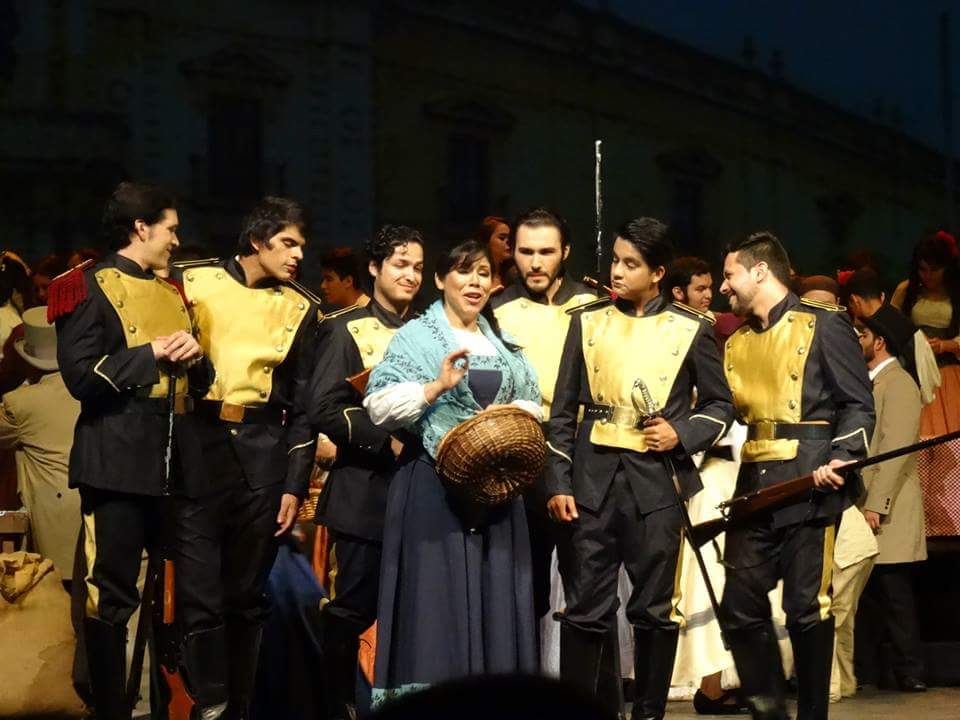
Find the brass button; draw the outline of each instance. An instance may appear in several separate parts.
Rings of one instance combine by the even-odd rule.
[[[604,313],[608,316],[611,316],[613,312],[612,309],[607,308],[606,313]]]
[[[792,314],[787,316],[787,320],[790,324],[791,323],[794,321],[794,317]]]
[[[799,355],[803,355],[805,352],[805,348],[804,346],[800,346],[797,351]]]
[[[271,370],[271,367],[269,366],[264,366],[263,371],[266,374],[270,374]]]
[[[131,324],[128,328],[128,331],[131,333],[136,333],[137,329],[136,326],[132,325]]]
[[[600,369],[601,368],[597,365],[595,365],[594,368],[593,367],[595,373],[598,373]]]
[[[120,278],[120,276],[121,276],[119,272],[115,271],[115,276],[116,278]]]
[[[661,382],[665,382],[668,380],[668,376],[666,375],[661,375],[659,379],[660,379]]]
[[[765,468],[764,468],[760,470],[760,474],[763,475],[764,475],[767,473],[767,469]]]
[[[675,348],[672,352],[673,357],[674,356],[678,356],[679,354],[679,348]]]
[[[234,428],[230,429],[230,434],[233,436],[237,436],[238,434],[238,430]]]
[[[193,273],[187,273],[185,276],[185,277],[188,282],[192,282],[194,278]]]
[[[218,280],[223,278],[223,273],[221,272],[217,272],[216,275],[216,279],[218,279]]]
[[[351,326],[350,331],[354,334],[359,334],[359,328],[356,326]]]
[[[795,400],[791,400],[788,402],[788,406],[791,410],[796,409],[797,405],[796,401]]]
[[[673,315],[669,315],[667,319],[671,323],[675,321],[675,317]]]
[[[796,381],[799,379],[799,376],[797,372],[792,372],[790,376],[791,378],[791,380]]]
[[[374,352],[373,348],[370,346],[369,345],[366,349],[366,354],[370,356],[372,356]]]
[[[287,325],[285,329],[286,329],[287,332],[292,332],[294,328],[293,327],[292,325]]]
[[[598,392],[597,397],[598,401],[603,401],[604,398],[604,394],[602,392]]]
[[[117,307],[121,309],[124,305],[123,301],[118,301],[117,303]]]
[[[810,328],[814,328],[815,322],[812,320],[808,322],[808,327]]]
[[[605,417],[604,417],[600,419],[601,426],[602,425],[606,425],[608,421],[609,420]]]
[[[282,353],[284,348],[283,347],[282,345],[277,345],[275,349],[277,353]]]
[[[526,309],[528,307],[528,303],[525,301],[521,301],[520,305],[522,309]]]
[[[299,303],[298,304],[298,309],[300,310],[304,310],[305,308],[305,304],[301,302]]]
[[[267,395],[266,391],[261,390],[259,393],[259,396],[263,399],[264,399],[268,396]]]
[[[727,370],[728,372],[733,371],[733,366],[732,364],[728,364],[727,366]]]
[[[379,323],[378,322],[374,322],[372,326],[374,330],[378,330],[380,327]]]
[[[97,277],[97,281],[101,284],[103,284],[104,280],[101,276],[98,275]]]
[[[588,338],[588,346],[592,347],[595,343],[594,339],[590,338],[589,340]]]

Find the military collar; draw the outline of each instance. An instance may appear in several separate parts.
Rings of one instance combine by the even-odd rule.
[[[642,318],[658,314],[664,310],[669,304],[663,295],[659,294],[644,305]],[[616,300],[616,307],[622,312],[627,315],[635,317],[642,317],[637,315],[635,303],[631,301],[620,298]]]
[[[799,299],[793,292],[789,292],[781,301],[771,308],[768,317],[768,321],[767,328],[763,328],[760,321],[756,316],[750,315],[746,321],[753,331],[760,333],[772,327],[790,310],[800,303]]]
[[[402,327],[406,321],[412,314],[412,309],[408,308],[407,315],[403,317],[386,309],[381,305],[371,296],[369,303],[365,307],[371,315],[376,318],[388,328],[393,329]]]
[[[116,252],[112,257],[113,266],[124,273],[131,276],[142,279],[152,279],[156,277],[152,270],[145,270],[136,262]]]
[[[245,271],[237,255],[227,260],[224,266],[228,274],[234,279],[242,285],[247,286]],[[275,278],[267,277],[262,280],[250,289],[270,288],[278,286],[282,283]]]
[[[573,296],[579,293],[591,293],[590,289],[574,280],[565,272],[561,277],[561,283],[553,299],[552,305],[562,305],[569,301]],[[548,305],[546,294],[533,295],[519,276],[512,287],[515,296],[527,299],[534,303]]]

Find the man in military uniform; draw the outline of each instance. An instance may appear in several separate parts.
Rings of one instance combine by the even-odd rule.
[[[793,647],[798,684],[798,719],[826,718],[834,632],[830,593],[835,529],[842,512],[857,496],[861,485],[857,477],[843,478],[836,468],[866,456],[875,419],[871,386],[857,338],[847,315],[838,306],[800,300],[788,290],[790,262],[777,237],[762,231],[733,247],[726,256],[721,293],[728,297],[733,311],[748,321],[727,340],[724,365],[739,419],[748,425],[748,439],[742,450],[737,495],[812,472],[818,487],[809,500],[779,509],[727,534],[725,553],[727,578],[721,604],[722,618],[741,680],[743,694],[756,718],[785,718],[784,679],[767,594],[783,578],[783,604]]]
[[[125,695],[126,623],[139,604],[137,580],[145,547],[151,554],[158,548],[168,432],[168,364],[191,364],[201,356],[201,348],[193,336],[185,302],[176,288],[153,273],[166,267],[172,249],[177,246],[178,216],[172,196],[152,185],[121,183],[114,191],[104,213],[105,223],[119,250],[92,267],[78,267],[55,279],[48,291],[48,318],[56,323],[58,363],[67,388],[81,403],[69,465],[70,486],[80,488],[85,576],[74,583],[75,598],[85,604],[84,634],[93,704],[100,719],[130,718],[132,712]],[[180,377],[177,381],[174,425],[177,475],[199,464],[198,450],[185,423],[187,380]],[[204,685],[205,675],[194,677],[197,689]]]
[[[197,482],[185,482],[176,506],[177,576],[191,579],[177,584],[178,617],[184,634],[182,659],[187,678],[203,669],[209,676],[218,673],[228,703],[224,717],[246,717],[255,679],[264,611],[262,589],[277,552],[277,537],[288,531],[296,519],[299,502],[306,494],[316,441],[303,407],[313,369],[318,318],[317,300],[294,281],[303,257],[306,227],[304,210],[292,200],[268,197],[258,203],[244,221],[235,256],[225,261],[182,263],[177,268],[204,353],[212,365],[213,375],[200,391],[196,411],[204,451],[216,470]]]
[[[397,438],[371,422],[362,404],[362,394],[347,381],[378,364],[395,332],[410,316],[410,306],[421,286],[425,245],[421,233],[411,227],[386,225],[367,244],[368,269],[373,278],[373,298],[364,306],[356,305],[325,316],[321,326],[320,348],[310,388],[310,420],[314,430],[324,432],[338,448],[337,458],[319,498],[315,520],[330,531],[329,562],[336,572],[331,574],[330,601],[324,603],[314,620],[323,655],[325,717],[332,719],[355,717],[358,638],[376,621],[383,530],[389,479],[403,445]]]
[[[634,586],[625,612],[634,629],[636,698],[632,718],[663,718],[681,619],[676,610],[682,519],[677,507],[679,491],[685,498],[701,488],[692,456],[716,443],[727,430],[734,414],[710,322],[702,313],[668,302],[659,289],[672,253],[663,224],[649,217],[628,222],[617,231],[610,274],[617,302],[588,307],[572,317],[554,393],[549,429],[547,481],[551,516],[562,523],[568,537],[557,545],[568,606],[561,622],[561,676],[595,691],[602,638],[616,618],[618,570],[622,562]],[[677,469],[677,487],[668,461]],[[696,405],[690,405],[696,389]]]
[[[511,227],[510,246],[517,270],[517,281],[491,299],[499,325],[520,343],[525,355],[536,370],[541,389],[543,417],[548,418],[563,347],[570,321],[568,310],[595,300],[596,293],[565,273],[565,262],[571,250],[571,235],[566,221],[557,212],[544,208],[533,208],[517,217]],[[550,568],[555,539],[555,531],[547,516],[545,491],[542,483],[525,497],[534,571],[534,597],[537,616],[542,618],[550,609]]]

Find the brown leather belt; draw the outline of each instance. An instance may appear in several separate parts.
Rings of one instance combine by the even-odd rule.
[[[792,439],[803,440],[831,440],[833,435],[833,427],[827,423],[784,423],[767,421],[748,425],[747,436],[747,441],[760,440]]]
[[[608,423],[635,428],[639,427],[645,418],[634,408],[621,406],[605,405],[591,403],[583,404],[584,414],[584,419],[596,420],[604,424]]]
[[[197,405],[196,410],[197,414],[210,419],[239,424],[261,424],[286,426],[288,413],[286,408],[272,406],[248,406],[212,400],[201,400]]]

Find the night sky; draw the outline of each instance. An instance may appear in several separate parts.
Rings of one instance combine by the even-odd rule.
[[[952,85],[954,89],[954,153],[960,158],[960,138],[956,137],[960,107],[960,0],[794,0],[781,2],[748,0],[582,0],[595,9],[605,8],[632,22],[717,56],[740,63],[744,36],[752,35],[758,52],[754,65],[768,72],[772,51],[778,47],[784,55],[784,80],[849,111],[893,126],[891,107],[899,104],[904,132],[940,152],[943,148],[939,46],[939,16],[950,10]],[[882,98],[886,109],[885,117],[875,117],[877,98]]]

